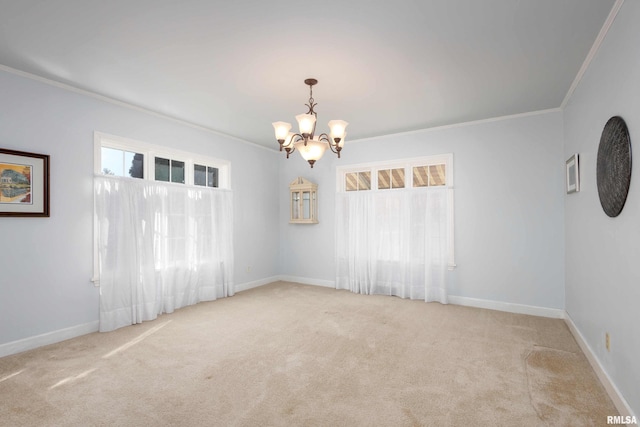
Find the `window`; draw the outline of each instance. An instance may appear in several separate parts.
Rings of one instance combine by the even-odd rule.
[[[185,162],[158,157],[155,157],[155,180],[158,181],[171,182],[185,184]]]
[[[345,182],[345,191],[356,191],[371,190],[371,172],[367,171],[361,172],[354,172],[346,173],[344,178]]]
[[[105,146],[101,148],[101,163],[100,168],[102,173],[106,175],[125,176],[136,178],[143,178],[144,166],[144,154],[118,149]]]
[[[230,165],[228,161],[154,145],[119,137],[95,132],[94,137],[94,172],[97,174],[164,182],[185,186],[196,186],[220,189],[230,189]],[[163,225],[162,221],[156,222],[156,226],[162,228],[153,230],[156,234],[160,232],[164,233],[172,227],[188,227],[180,223],[186,221],[180,218],[181,214],[177,213],[178,218],[166,219],[171,225]],[[98,286],[98,248],[96,243],[94,250],[94,283]],[[97,227],[93,230],[97,234]]]
[[[378,170],[378,189],[390,189],[405,188],[405,172],[404,168],[396,168],[390,169]]]
[[[413,187],[442,186],[446,185],[446,164],[439,164],[435,165],[413,166]]]
[[[372,202],[368,220],[380,222],[375,227],[375,238],[368,235],[363,241],[376,246],[377,262],[397,262],[407,255],[398,248],[401,243],[409,240],[409,235],[425,232],[434,224],[413,224],[408,228],[404,225],[407,217],[420,217],[420,213],[427,202],[421,200],[422,195],[431,195],[430,203],[437,199],[437,204],[447,205],[446,231],[448,252],[447,263],[449,269],[455,268],[453,231],[453,154],[440,155],[400,160],[389,162],[383,162],[337,167],[337,192],[347,195],[355,191],[370,190]],[[364,210],[355,210],[354,218],[358,217]]]
[[[453,187],[452,161],[452,154],[448,154],[387,162],[383,162],[360,165],[346,166],[338,168],[338,175],[337,180],[339,192],[371,190],[417,189],[435,187]]]
[[[218,168],[204,165],[194,164],[194,185],[211,187],[218,188]]]
[[[230,162],[213,158],[154,145],[96,132],[94,139],[95,173],[100,174],[151,180],[215,188],[230,188]]]

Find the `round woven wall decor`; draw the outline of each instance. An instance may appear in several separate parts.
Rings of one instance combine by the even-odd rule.
[[[615,217],[619,215],[623,208],[627,197],[630,185],[632,160],[630,138],[625,121],[619,115],[609,119],[603,130],[599,145],[597,159],[597,185],[600,202],[605,213],[610,217]]]

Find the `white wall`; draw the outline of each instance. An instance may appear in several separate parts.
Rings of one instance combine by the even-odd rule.
[[[277,272],[278,233],[274,226],[280,213],[276,189],[278,159],[272,151],[194,128],[172,121],[0,70],[0,147],[51,155],[51,218],[0,218],[0,345],[58,330],[98,322],[98,290],[90,281],[92,276],[93,132],[98,131],[160,145],[165,145],[230,161],[234,194],[235,280],[236,285],[275,276]]]
[[[281,159],[280,188],[281,272],[286,275],[330,283],[335,281],[334,234],[335,166],[424,156],[446,153],[454,153],[456,269],[451,294],[462,297],[558,309],[564,308],[564,238],[564,175],[562,115],[559,111],[377,138],[361,142],[347,142],[340,160],[329,152],[311,169],[295,152],[290,160]],[[320,225],[293,225],[286,222],[289,202],[285,189],[296,176],[302,176],[319,185]]]
[[[284,153],[280,153],[280,212],[279,225],[280,237],[280,273],[288,278],[306,283],[313,283],[335,287],[334,236],[335,164],[332,153],[328,152],[312,169],[306,161],[302,159],[298,152],[294,152],[289,159],[286,159]],[[299,176],[303,177],[314,183],[318,184],[318,224],[289,224],[289,184]]]
[[[631,136],[632,152],[637,150],[640,139],[640,53],[637,46],[640,35],[640,1],[625,1],[599,50],[564,111],[565,145],[564,153],[566,159],[573,153],[580,153],[581,166],[581,191],[565,198],[566,268],[566,310],[604,369],[613,380],[634,412],[640,415],[640,168],[634,155],[630,190],[624,209],[617,218],[608,218],[599,203],[596,180],[596,163],[598,146],[603,127],[610,117],[620,115],[625,119]],[[605,349],[605,332],[611,335],[611,351]]]
[[[640,3],[627,1],[564,112],[552,112],[378,138],[362,142],[348,142],[340,160],[329,152],[312,170],[296,153],[287,161],[284,155],[0,70],[0,147],[51,154],[51,218],[0,218],[0,345],[70,327],[98,322],[98,290],[89,282],[92,274],[92,205],[93,131],[99,131],[160,145],[165,145],[231,160],[235,215],[235,283],[241,285],[283,275],[327,285],[335,282],[334,233],[335,166],[406,158],[453,152],[455,158],[456,258],[452,294],[463,297],[560,309],[564,308],[634,412],[640,413],[640,311],[637,306],[640,299],[640,196],[637,166],[633,170],[631,192],[621,216],[612,220],[602,212],[596,191],[595,162],[600,133],[608,117],[621,114],[628,124],[633,144],[640,131],[640,57],[637,53],[637,42],[640,38]],[[319,184],[320,225],[288,225],[288,184],[299,175]],[[564,196],[564,160],[576,151],[581,154],[581,193]],[[611,333],[612,351],[604,349],[604,332]]]

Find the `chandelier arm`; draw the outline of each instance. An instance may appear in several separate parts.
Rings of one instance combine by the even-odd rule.
[[[292,152],[293,153],[295,150],[295,146],[294,148],[293,144],[290,144],[290,146],[285,147],[286,155],[287,160]]]
[[[289,144],[283,146],[285,150],[287,153],[286,158],[288,159],[290,154],[296,151],[294,144],[301,141],[301,140],[305,140],[304,136],[300,134],[293,134],[291,137]]]
[[[319,135],[318,140],[326,142],[332,150],[333,151],[332,145],[331,141],[329,137],[326,133],[323,133]]]
[[[292,138],[292,142],[291,144],[299,142],[303,142],[305,146],[307,146],[307,142],[310,138],[313,139],[313,133],[311,133],[310,136],[306,134],[295,134],[294,137],[298,137],[298,139],[294,141],[293,140],[293,136]]]
[[[303,139],[304,139],[303,135],[299,134],[292,134],[291,137],[289,144],[284,144],[284,142],[283,141],[282,147],[284,148],[293,147],[293,144],[298,142]]]
[[[286,154],[286,158],[288,159],[291,153],[293,153],[295,151],[295,147],[291,146],[293,147],[289,147],[285,148]]]
[[[335,143],[332,142],[330,137],[325,133],[324,133],[319,136],[319,140],[327,142],[328,145],[332,152],[339,155],[340,150],[336,150],[338,147],[338,143],[333,144]],[[336,149],[333,148],[335,147]]]

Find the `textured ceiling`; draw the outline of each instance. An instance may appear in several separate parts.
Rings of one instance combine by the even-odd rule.
[[[305,112],[309,93],[303,79],[313,77],[320,81],[314,88],[319,132],[328,131],[327,122],[333,118],[350,121],[346,141],[456,123],[560,107],[614,4],[614,0],[399,0],[395,1],[333,0],[302,3],[297,1],[125,0],[0,0],[0,64],[5,66],[100,94],[252,142],[276,148],[271,121],[295,121],[294,115]]]

